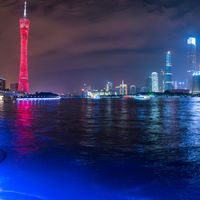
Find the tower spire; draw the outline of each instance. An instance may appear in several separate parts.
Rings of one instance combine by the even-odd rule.
[[[27,2],[25,0],[24,7],[24,18],[28,17],[27,16]]]

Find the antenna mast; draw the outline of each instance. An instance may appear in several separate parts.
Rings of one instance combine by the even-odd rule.
[[[27,2],[25,0],[24,7],[24,18],[28,17],[27,16]]]

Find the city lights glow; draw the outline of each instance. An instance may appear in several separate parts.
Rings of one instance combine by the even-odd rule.
[[[197,71],[193,73],[193,76],[200,76],[200,71]]]
[[[192,37],[189,37],[187,41],[187,44],[190,45],[195,45],[196,47],[196,38]]]
[[[171,54],[170,50],[169,52],[168,50],[167,54]]]

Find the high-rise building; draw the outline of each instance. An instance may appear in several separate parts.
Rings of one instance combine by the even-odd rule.
[[[188,71],[193,72],[197,71],[199,70],[197,66],[197,57],[196,53],[197,55],[196,48],[197,50],[196,42],[196,38],[194,37],[190,37],[187,39],[188,51],[187,59],[188,65]]]
[[[158,81],[158,73],[156,72],[152,72],[151,77],[152,86],[151,91],[154,92],[159,92]]]
[[[197,51],[196,38],[194,37],[189,37],[187,40],[188,51],[187,56],[187,68],[188,74],[187,79],[186,83],[187,81],[187,88],[191,91],[193,91],[193,73],[197,73],[195,72],[199,71],[199,67],[197,67]]]
[[[193,73],[192,88],[192,93],[195,94],[199,94],[200,92],[200,72],[195,72]]]
[[[166,54],[165,63],[166,61],[164,76],[164,91],[171,90],[173,89],[172,74],[172,55],[170,51],[169,50]]]
[[[20,60],[20,70],[18,87],[18,91],[21,92],[28,93],[29,91],[28,73],[28,38],[30,25],[30,21],[27,17],[27,13],[26,2],[25,0],[24,9],[24,14],[23,18],[20,18],[20,35],[21,43]]]

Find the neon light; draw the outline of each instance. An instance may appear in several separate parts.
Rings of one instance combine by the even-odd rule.
[[[20,66],[20,72],[19,76],[18,91],[20,92],[29,93],[29,89],[28,74],[28,48],[27,50],[28,44],[28,37],[30,25],[30,20],[26,18],[26,3],[25,1],[24,16],[24,17],[20,19],[20,35],[21,41]]]

